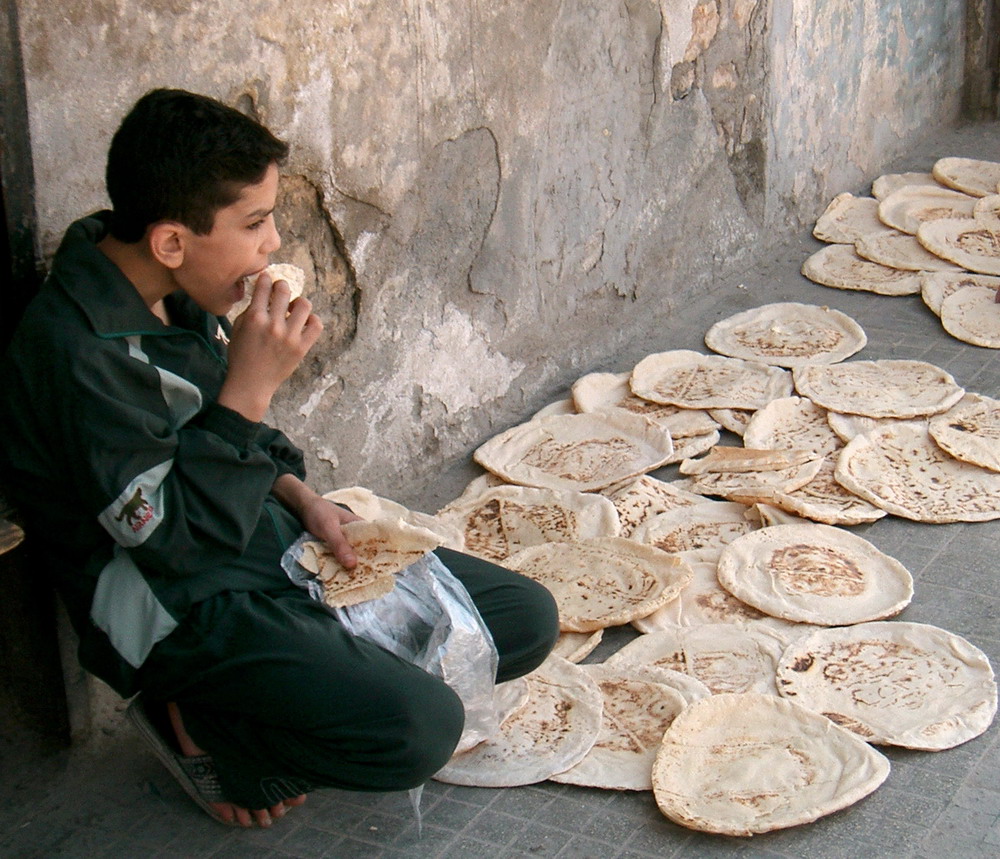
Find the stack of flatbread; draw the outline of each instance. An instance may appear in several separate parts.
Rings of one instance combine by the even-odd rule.
[[[514,706],[496,742],[458,756],[439,777],[446,781],[497,786],[553,780],[605,789],[652,790],[664,815],[694,829],[744,835],[804,823],[860,800],[887,779],[888,763],[868,742],[945,749],[985,732],[996,714],[996,685],[991,665],[974,645],[947,631],[893,620],[913,599],[913,578],[901,563],[847,528],[894,515],[925,522],[977,521],[1000,514],[1000,402],[967,391],[943,369],[923,361],[854,359],[867,340],[857,322],[828,308],[788,302],[756,308],[719,321],[704,338],[713,356],[685,350],[655,353],[625,372],[587,374],[574,383],[571,395],[477,449],[475,458],[487,471],[435,517],[461,533],[468,550],[544,582],[556,596],[563,632],[552,660],[528,680],[525,699],[554,694],[537,718]],[[936,205],[965,206],[966,192],[942,188],[933,175],[883,176],[870,203],[845,198],[824,232],[850,248],[904,247]],[[947,277],[982,278],[966,272],[899,269],[902,278],[934,279],[940,304],[960,292]],[[593,657],[605,629],[628,623],[639,636],[599,663]],[[720,426],[738,437],[737,445],[720,442]],[[659,471],[668,463],[677,466],[672,481]],[[893,225],[879,219],[885,202]]]
[[[849,193],[838,194],[817,221],[813,235],[828,244],[804,261],[801,273],[820,285],[892,295],[921,294],[928,307],[939,316],[943,327],[954,338],[986,348],[1000,348],[1000,306],[993,300],[1000,286],[1000,163],[968,158],[947,157],[938,159],[930,173],[889,174],[874,180],[871,197],[856,197]]]

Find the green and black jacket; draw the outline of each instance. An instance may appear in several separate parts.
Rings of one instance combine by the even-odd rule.
[[[136,672],[154,645],[178,626],[192,604],[223,591],[268,590],[288,585],[277,560],[302,526],[270,493],[274,480],[284,472],[304,476],[302,453],[279,431],[248,420],[215,402],[226,372],[227,320],[208,315],[180,293],[166,299],[174,325],[164,325],[145,305],[135,288],[95,245],[106,234],[107,212],[73,223],[56,254],[50,274],[18,328],[3,365],[0,405],[4,486],[23,513],[28,531],[46,559],[39,575],[52,575],[80,638],[80,663],[126,696],[136,691]]]

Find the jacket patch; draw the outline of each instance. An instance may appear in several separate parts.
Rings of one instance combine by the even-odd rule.
[[[121,511],[114,519],[119,522],[125,520],[133,532],[139,532],[147,523],[153,519],[155,511],[152,506],[143,496],[141,487],[139,487],[128,501],[122,506]]]
[[[98,517],[100,522],[118,544],[128,547],[134,547],[143,543],[156,529],[164,517],[164,496],[163,483],[173,466],[173,459],[169,459],[136,476],[111,504],[106,507]]]

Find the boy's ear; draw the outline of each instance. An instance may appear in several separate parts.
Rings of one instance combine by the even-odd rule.
[[[160,221],[150,226],[147,235],[147,239],[152,256],[160,263],[166,267],[172,269],[179,268],[184,259],[186,228],[181,224],[175,221]]]

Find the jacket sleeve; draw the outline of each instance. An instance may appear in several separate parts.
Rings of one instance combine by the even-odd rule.
[[[255,442],[271,459],[277,470],[277,476],[287,473],[291,473],[304,481],[306,474],[302,452],[280,431],[262,423],[258,425]]]
[[[78,494],[108,533],[146,570],[167,577],[190,576],[240,557],[262,513],[263,504],[280,469],[273,455],[261,445],[263,427],[212,401],[193,383],[136,358],[119,343],[106,343],[73,368],[72,401],[61,410],[66,425],[60,436],[72,440],[67,459]]]

